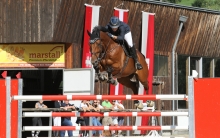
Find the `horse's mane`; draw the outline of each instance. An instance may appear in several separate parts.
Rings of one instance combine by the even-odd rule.
[[[100,32],[100,31],[107,32],[108,31],[105,27],[98,25],[99,26],[95,26],[92,31],[92,33],[96,33],[96,34]]]

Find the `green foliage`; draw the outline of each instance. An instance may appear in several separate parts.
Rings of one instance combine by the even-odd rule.
[[[195,0],[180,0],[182,1],[177,4],[188,6],[192,6],[192,2],[193,4]]]
[[[181,0],[162,0],[164,2],[177,3],[181,2]],[[161,0],[159,0],[157,0],[159,1]]]
[[[187,6],[190,6],[203,8],[215,10],[220,10],[220,0],[157,0],[160,1],[174,3]]]
[[[181,2],[181,0],[167,0],[172,3],[176,3]]]
[[[192,3],[192,6],[197,7],[203,7],[204,3],[206,3],[206,0],[196,0],[194,1],[196,2]]]
[[[220,10],[220,0],[195,0],[193,4],[191,5],[195,7],[208,8],[206,9]]]

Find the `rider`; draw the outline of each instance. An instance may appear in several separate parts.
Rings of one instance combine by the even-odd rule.
[[[124,41],[125,39],[128,45],[129,45],[129,49],[132,56],[134,60],[136,65],[136,69],[141,70],[143,68],[141,64],[139,62],[137,56],[136,50],[134,46],[133,45],[132,37],[129,25],[121,21],[120,21],[118,17],[112,16],[114,17],[111,17],[110,21],[105,28],[108,29],[108,33],[109,37],[110,37],[115,40]]]

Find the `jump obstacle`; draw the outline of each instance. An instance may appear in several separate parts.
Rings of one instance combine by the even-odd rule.
[[[97,96],[92,95],[88,96],[77,95],[71,96],[31,96],[22,96],[22,79],[12,80],[8,77],[4,80],[0,80],[0,86],[3,93],[5,93],[1,97],[1,110],[6,113],[0,115],[1,118],[5,119],[0,127],[0,137],[11,138],[21,138],[21,131],[40,130],[44,131],[53,130],[189,130],[189,138],[193,138],[197,137],[201,138],[214,137],[218,137],[218,124],[220,124],[220,120],[218,116],[220,110],[220,104],[216,103],[220,94],[219,92],[220,88],[218,87],[220,79],[198,79],[194,80],[193,77],[188,77],[188,92],[189,96],[183,95],[178,96],[174,95],[151,95],[146,97],[133,95],[129,96]],[[168,100],[170,99],[175,100],[188,100],[189,104],[189,113],[183,112],[133,112],[124,114],[123,116],[161,116],[174,116],[189,115],[189,126],[122,126],[118,127],[112,126],[73,126],[69,127],[65,126],[58,127],[50,126],[24,126],[22,130],[21,124],[22,112],[22,100],[30,101],[37,100],[63,100],[67,99],[68,100],[73,99],[73,97],[88,98],[88,100],[97,99],[121,99],[138,100],[136,99],[153,100],[159,99]],[[81,115],[90,116],[94,115],[103,116],[113,116],[117,115],[112,112],[110,113],[68,113],[68,116],[77,116]],[[27,117],[36,116],[42,117],[55,116],[65,116],[64,114],[58,113],[38,113],[34,115],[33,113],[24,113],[23,115]],[[207,91],[213,92],[210,94],[203,94]],[[208,112],[204,109],[210,109]],[[118,111],[117,116],[121,113]],[[212,109],[209,107],[217,107]],[[211,126],[213,127],[206,127]]]
[[[70,117],[68,116],[74,117],[78,117],[82,116],[87,117],[91,117],[96,116],[96,117],[113,116],[128,116],[132,117],[139,116],[188,116],[188,112],[106,112],[102,113],[98,112],[24,112],[23,115],[23,117]]]
[[[188,126],[24,126],[23,129],[23,131],[30,131],[35,130],[46,131],[63,130],[188,130]]]
[[[55,95],[44,95],[40,96],[28,95],[17,95],[12,97],[12,100],[20,100],[31,101],[46,100],[50,100],[54,101],[59,100],[106,100],[104,99],[113,100],[187,100],[188,97],[185,95],[116,95],[118,96],[112,95],[61,95],[63,96]]]

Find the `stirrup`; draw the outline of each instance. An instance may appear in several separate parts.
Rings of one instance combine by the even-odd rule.
[[[139,70],[143,69],[142,65],[138,62],[136,64],[136,69]]]

